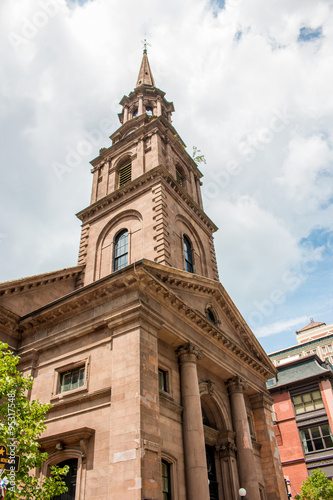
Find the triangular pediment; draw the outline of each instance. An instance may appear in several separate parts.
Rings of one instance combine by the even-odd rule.
[[[271,361],[221,283],[207,278],[144,260],[146,270],[156,279],[157,287],[162,285],[164,289],[162,293],[166,296],[166,289],[176,297],[179,303],[175,304],[176,308],[180,309],[180,303],[183,303],[185,313],[188,318],[223,344],[227,346],[243,360],[246,352],[249,357],[249,365],[254,359],[272,374],[276,373]],[[216,313],[216,323],[212,322],[207,314],[208,306]]]

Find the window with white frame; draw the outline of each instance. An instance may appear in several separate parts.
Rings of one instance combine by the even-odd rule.
[[[295,410],[296,415],[318,409],[324,408],[324,404],[319,389],[312,391],[306,393],[295,396],[292,398]]]
[[[324,424],[318,425],[307,428],[302,429],[300,432],[301,437],[305,453],[309,453],[326,449],[333,448],[333,441],[331,431],[328,423]]]

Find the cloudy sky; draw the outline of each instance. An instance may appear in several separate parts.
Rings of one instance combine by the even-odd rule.
[[[200,167],[204,175],[203,195],[206,211],[219,227],[215,240],[221,281],[266,350],[270,352],[296,343],[295,332],[311,320],[333,323],[332,263],[333,259],[333,91],[333,8],[331,0],[200,0],[122,0],[29,0],[0,0],[0,37],[1,217],[0,222],[1,282],[76,265],[81,222],[73,215],[88,205],[92,180],[89,161],[97,156],[100,147],[111,145],[108,137],[118,126],[119,100],[134,88],[142,56],[142,39],[149,40],[149,57],[156,84],[175,105],[173,124],[187,145],[188,153],[197,145],[208,162]]]

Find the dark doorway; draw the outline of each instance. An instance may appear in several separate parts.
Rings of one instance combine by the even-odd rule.
[[[59,467],[63,467],[68,464],[69,470],[68,474],[64,478],[64,480],[68,489],[68,492],[58,496],[54,497],[54,500],[75,500],[76,485],[77,471],[77,463],[78,463],[77,459],[71,459],[63,461],[57,464]]]
[[[209,485],[210,500],[219,500],[218,493],[218,486],[216,474],[215,459],[215,450],[213,446],[210,446],[206,445],[206,449],[207,469],[208,473]]]

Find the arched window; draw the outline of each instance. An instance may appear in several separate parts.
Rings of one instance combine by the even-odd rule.
[[[147,106],[146,109],[146,114],[149,116],[153,116],[153,108],[149,106]]]
[[[192,253],[191,244],[188,238],[184,235],[183,238],[184,249],[185,265],[185,270],[188,272],[192,273],[194,272],[193,265],[193,257]]]
[[[177,183],[181,186],[183,186],[184,181],[184,177],[182,173],[178,167],[176,170],[176,179]]]
[[[136,108],[135,110],[134,108],[133,114],[133,118],[136,118],[138,115],[138,108]]]
[[[212,308],[211,307],[207,307],[206,312],[207,317],[212,323],[216,324],[216,318]]]
[[[123,268],[123,267],[127,266],[128,262],[128,230],[123,230],[116,236],[114,244],[114,263],[113,270],[116,271]]]
[[[131,181],[131,160],[129,159],[119,168],[118,175],[118,187],[120,187],[126,184]]]

